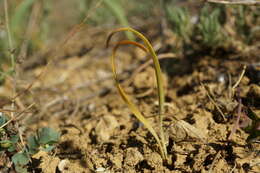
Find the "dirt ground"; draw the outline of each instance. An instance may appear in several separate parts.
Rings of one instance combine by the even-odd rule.
[[[167,149],[173,164],[163,163],[156,141],[148,131],[133,115],[117,93],[112,76],[109,61],[111,49],[106,49],[104,43],[107,33],[102,31],[84,30],[77,35],[58,55],[41,78],[35,82],[30,91],[20,97],[20,106],[25,107],[32,102],[36,103],[31,114],[24,116],[23,122],[26,126],[26,131],[31,132],[43,126],[52,127],[61,132],[61,138],[56,150],[52,153],[38,153],[34,158],[33,171],[46,173],[61,172],[77,173],[82,172],[125,172],[129,173],[136,172],[224,172],[260,172],[259,143],[246,141],[249,134],[238,128],[228,140],[235,123],[239,105],[238,99],[242,100],[242,109],[252,109],[258,116],[260,112],[260,97],[259,74],[256,64],[259,60],[259,50],[241,56],[234,53],[219,52],[211,56],[205,56],[202,51],[199,55],[177,56],[173,58],[167,58],[160,60],[161,65],[164,72],[164,80],[166,92],[166,113],[164,121],[164,128],[166,132],[168,141]],[[149,59],[144,53],[137,49],[129,47],[120,48],[117,57],[117,64],[123,86],[143,113],[156,128],[158,120],[156,116],[158,104],[155,86],[155,79],[152,65],[146,67],[135,76],[132,76],[134,71]],[[45,64],[39,65],[33,64],[25,70],[18,81],[21,90],[27,87],[44,68]],[[233,93],[229,87],[237,82],[243,70],[243,65],[247,65],[247,70],[236,90],[238,90],[237,98],[229,96]],[[153,44],[158,46],[159,53],[164,47],[159,44],[161,39],[154,37],[155,33],[149,33],[148,38],[156,38]],[[8,83],[0,89],[8,96],[10,92]],[[46,54],[39,58],[48,58]],[[223,117],[217,107],[224,113]],[[112,41],[122,39],[118,37]]]
[[[172,172],[177,173],[203,173],[207,172],[218,173],[260,173],[260,146],[259,139],[247,140],[250,134],[239,128],[251,121],[245,116],[251,109],[259,118],[260,112],[260,53],[259,45],[250,47],[244,51],[218,49],[214,51],[200,50],[185,55],[169,53],[175,42],[172,38],[162,38],[158,30],[148,28],[159,28],[158,24],[150,26],[144,25],[137,29],[145,34],[154,46],[159,56],[166,57],[160,60],[166,93],[166,112],[164,118],[164,128],[167,138],[167,150],[172,162],[171,164],[164,163],[161,157],[159,148],[154,138],[143,125],[135,117],[121,98],[115,87],[109,60],[112,48],[105,48],[105,42],[109,32],[103,28],[86,28],[75,35],[65,47],[60,47],[56,50],[52,49],[29,58],[25,63],[18,65],[17,92],[25,90],[33,82],[33,86],[16,100],[16,106],[22,110],[34,102],[33,108],[19,122],[25,137],[42,127],[51,127],[61,132],[61,138],[55,150],[51,153],[41,152],[34,155],[29,167],[32,172],[55,173],[86,173],[90,172],[107,173],[133,173],[137,172],[148,173]],[[154,71],[152,63],[138,71],[149,59],[146,54],[136,48],[130,47],[122,47],[117,54],[117,66],[122,85],[142,112],[158,131],[158,104]],[[12,95],[12,83],[8,79],[5,84],[0,87],[1,99],[0,106],[5,105]],[[243,66],[247,67],[238,86],[233,91],[232,89],[243,72]],[[113,38],[112,43],[125,37],[119,34],[117,37]],[[236,122],[240,115],[242,116],[237,127]],[[37,76],[43,71],[43,75],[37,80]],[[51,62],[45,72],[47,62]]]

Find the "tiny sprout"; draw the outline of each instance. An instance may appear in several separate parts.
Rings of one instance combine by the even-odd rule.
[[[120,95],[129,108],[139,121],[143,123],[144,125],[154,137],[159,146],[162,158],[169,163],[170,163],[167,152],[164,132],[163,129],[163,125],[164,103],[164,91],[163,87],[162,74],[157,56],[151,44],[144,35],[137,31],[131,28],[120,28],[115,30],[108,36],[106,45],[108,46],[110,41],[112,37],[115,33],[125,31],[129,31],[134,34],[144,42],[144,44],[143,45],[133,41],[127,41],[129,40],[121,41],[117,42],[113,49],[113,52],[111,58],[111,65],[116,86]],[[160,122],[159,120],[160,132],[160,138],[158,135],[155,131],[151,124],[143,115],[139,110],[135,104],[131,101],[129,97],[123,89],[119,82],[117,75],[115,63],[115,56],[117,49],[122,45],[133,45],[137,47],[150,54],[154,64],[157,83],[157,88],[159,104],[159,116]]]

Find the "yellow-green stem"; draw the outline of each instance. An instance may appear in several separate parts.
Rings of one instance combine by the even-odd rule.
[[[164,101],[165,103],[163,84],[162,74],[158,58],[152,46],[148,40],[147,41],[146,37],[137,31],[131,28],[119,28],[110,34],[107,40],[107,46],[113,34],[123,31],[128,31],[132,32],[137,35],[140,39],[142,39],[145,45],[152,57],[155,69],[156,78],[157,84],[157,90],[159,98],[159,117],[160,135],[161,141],[158,141],[157,137],[158,136],[153,134],[159,144],[163,159],[165,159],[169,162],[166,146],[166,142],[163,127],[163,123],[164,105]],[[115,79],[117,78],[115,70],[114,58],[115,55],[112,56],[112,65]],[[121,93],[121,96],[125,94],[120,86],[117,81],[117,86]],[[127,96],[123,96],[125,97],[124,100],[127,100]],[[131,107],[132,106],[134,105],[127,104]],[[113,53],[114,55],[115,50],[114,49]],[[150,131],[152,130],[148,128]]]

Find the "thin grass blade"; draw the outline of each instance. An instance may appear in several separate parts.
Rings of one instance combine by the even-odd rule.
[[[160,139],[150,123],[142,114],[138,109],[133,102],[131,102],[129,97],[123,89],[119,83],[118,77],[117,77],[115,61],[116,52],[120,45],[133,45],[138,47],[143,50],[147,52],[148,50],[142,45],[136,42],[125,40],[127,41],[122,41],[117,43],[114,48],[113,51],[111,58],[111,64],[114,78],[116,82],[116,86],[120,95],[125,102],[128,106],[131,111],[136,117],[139,121],[143,123],[144,125],[155,138],[157,143],[159,144],[160,151],[164,159],[166,159],[165,153],[164,153],[162,144],[160,140]]]
[[[124,31],[128,31],[135,34],[135,35],[143,41],[145,46],[142,46],[141,44],[135,42],[127,41],[119,42],[115,47],[112,54],[111,59],[112,68],[115,80],[116,80],[116,85],[121,96],[128,105],[131,110],[135,115],[148,129],[153,135],[158,143],[159,144],[163,159],[169,161],[167,157],[166,142],[163,129],[163,125],[164,103],[165,102],[162,75],[158,58],[151,44],[145,36],[139,32],[131,28],[120,28],[115,30],[109,35],[106,44],[107,48],[113,35],[116,33]],[[154,64],[157,83],[157,90],[159,98],[159,113],[160,139],[150,124],[141,113],[138,109],[130,100],[118,82],[117,77],[115,64],[114,60],[115,58],[115,54],[118,47],[124,44],[131,44],[136,46],[144,50],[144,47],[145,47],[146,52],[150,54]]]

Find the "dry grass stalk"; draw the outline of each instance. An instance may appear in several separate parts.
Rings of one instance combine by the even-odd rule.
[[[258,0],[207,0],[207,2],[214,3],[224,4],[239,5],[260,5],[260,1]]]

